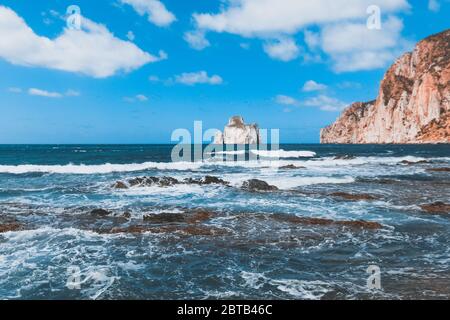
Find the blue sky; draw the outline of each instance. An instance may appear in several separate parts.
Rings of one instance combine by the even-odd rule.
[[[247,122],[257,122],[263,129],[280,128],[281,141],[288,143],[319,143],[319,129],[335,120],[344,106],[356,101],[368,101],[376,97],[380,80],[389,65],[402,53],[412,49],[415,42],[449,27],[450,5],[449,0],[338,0],[303,1],[299,0],[199,0],[191,1],[169,0],[51,0],[0,0],[0,143],[170,143],[171,133],[178,128],[192,129],[194,120],[202,120],[204,128],[223,128],[230,116],[242,115]],[[66,24],[66,10],[69,5],[78,5],[82,11],[81,30],[69,30]],[[365,9],[374,4],[380,8],[382,29],[367,29],[367,19],[377,13]]]

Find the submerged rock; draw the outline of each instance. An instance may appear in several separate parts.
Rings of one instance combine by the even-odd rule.
[[[349,221],[344,220],[344,221],[335,220],[319,218],[299,217],[291,215],[283,214],[275,214],[271,216],[274,220],[296,224],[310,225],[321,226],[341,226],[355,228],[365,229],[369,229],[373,230],[382,228],[381,224],[377,222],[373,222],[361,220]]]
[[[405,165],[410,165],[425,164],[429,164],[430,162],[426,160],[414,161],[416,162],[412,161],[404,160],[399,163]]]
[[[342,198],[346,200],[356,201],[367,200],[374,200],[378,199],[378,197],[368,194],[353,194],[342,192],[337,192],[335,193],[331,193],[329,196]]]
[[[15,222],[13,223],[8,223],[0,224],[0,233],[4,233],[14,231],[18,231],[22,230],[23,226],[20,224]]]
[[[250,179],[252,180],[245,181],[242,186],[242,189],[250,191],[275,191],[279,189],[276,186],[270,185],[266,182],[261,180],[255,179]]]
[[[424,204],[420,206],[422,210],[428,212],[428,213],[439,214],[449,214],[450,212],[450,204],[448,204],[438,201],[440,202],[437,202],[429,204]]]
[[[103,209],[95,209],[93,210],[92,210],[90,214],[93,216],[102,217],[108,216],[112,213],[111,212]]]
[[[216,227],[197,225],[186,225],[188,226],[179,225],[157,226],[159,227],[140,225],[130,226],[121,228],[101,229],[94,230],[100,234],[110,234],[129,233],[133,234],[150,233],[158,234],[163,233],[180,233],[185,235],[194,236],[219,236],[228,235],[229,231],[225,229],[221,229]]]
[[[426,170],[426,171],[431,172],[450,172],[450,168],[446,167],[442,168],[431,168]]]
[[[357,158],[355,156],[347,155],[338,155],[334,157],[334,160],[352,160]]]
[[[306,167],[302,166],[296,166],[292,164],[284,166],[283,166],[278,169],[285,170],[289,170],[302,169],[306,169]]]

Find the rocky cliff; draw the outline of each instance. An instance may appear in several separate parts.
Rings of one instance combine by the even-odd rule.
[[[357,144],[378,143],[450,143],[450,29],[440,33],[429,37],[418,43],[413,52],[405,54],[397,60],[387,72],[382,80],[378,98],[374,101],[363,103],[359,102],[353,104],[345,110],[335,123],[321,130],[321,143],[353,143]]]
[[[218,132],[215,137],[214,142],[216,144],[258,144],[260,139],[259,138],[259,129],[256,124],[252,124],[248,125],[244,123],[244,119],[239,116],[233,116],[229,121],[228,125],[224,129],[223,134],[222,132]]]

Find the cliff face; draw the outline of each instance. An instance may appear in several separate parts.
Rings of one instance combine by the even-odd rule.
[[[225,128],[223,133],[219,132],[216,134],[214,142],[216,144],[259,144],[259,130],[257,124],[246,125],[243,118],[239,116],[235,116],[230,119],[228,124]]]
[[[378,97],[375,101],[364,103],[355,103],[345,110],[335,123],[321,130],[321,143],[353,143],[357,144],[376,143],[450,143],[450,29],[438,34],[434,35],[419,42],[412,53],[407,53],[397,60],[385,75],[382,81]]]

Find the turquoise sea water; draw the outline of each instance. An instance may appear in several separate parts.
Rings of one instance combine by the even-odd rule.
[[[234,298],[279,299],[450,298],[450,212],[434,214],[425,211],[420,206],[437,202],[450,203],[450,173],[441,169],[450,167],[450,149],[448,145],[424,146],[372,146],[282,145],[278,171],[273,168],[273,154],[255,161],[173,163],[170,156],[173,145],[1,145],[0,150],[0,225],[18,224],[17,230],[0,233],[0,299],[183,299]],[[123,190],[112,187],[116,182],[145,177],[170,177],[182,181],[213,176],[223,179],[229,185],[182,183],[166,186],[159,185],[131,186]],[[241,188],[248,179],[259,179],[277,187],[277,191],[251,192]],[[367,288],[367,269],[372,264],[381,268],[381,291]],[[355,227],[338,223],[358,220],[380,223],[381,227],[376,229]],[[370,199],[347,200],[343,195],[370,195]],[[105,209],[111,213],[106,216],[93,215],[93,209]],[[327,219],[328,223],[313,223],[302,218]],[[190,218],[201,213],[203,218],[194,221]]]

